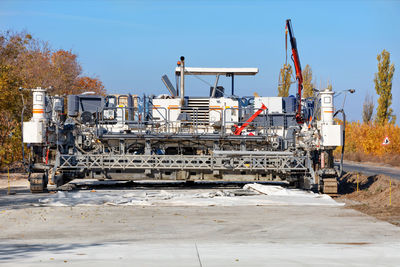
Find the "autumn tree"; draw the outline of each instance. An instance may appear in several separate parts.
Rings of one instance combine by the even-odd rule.
[[[373,112],[374,108],[373,98],[367,93],[365,97],[363,105],[362,118],[364,123],[368,124],[372,119]]]
[[[54,88],[49,94],[77,94],[87,91],[94,91],[100,94],[105,94],[104,86],[98,78],[94,78],[82,76],[82,68],[77,59],[77,55],[71,51],[63,50],[52,50],[47,43],[33,38],[30,34],[24,32],[16,33],[8,31],[0,34],[0,147],[0,166],[4,166],[4,163],[11,162],[20,157],[21,139],[21,127],[20,120],[22,108],[22,101],[21,94],[24,94],[26,111],[25,118],[28,119],[31,113],[31,96],[29,92],[20,92],[19,87],[29,88],[42,87],[46,88],[50,86]]]
[[[78,89],[76,90],[85,91],[90,91],[100,95],[105,95],[106,92],[105,91],[104,86],[101,81],[97,78],[92,78],[85,76],[83,77],[79,77],[76,81],[74,86]]]
[[[18,90],[19,86],[23,86],[23,80],[20,76],[18,67],[20,59],[20,54],[24,52],[25,48],[31,37],[29,35],[19,34],[14,34],[9,32],[0,35],[0,108],[1,112],[8,111],[14,114],[20,109],[21,101]]]
[[[22,52],[24,52],[26,45],[30,42],[31,36],[23,33],[16,34],[9,32],[5,32],[4,34],[0,34],[0,115],[0,167],[4,164],[13,161],[16,156],[20,155],[19,150],[21,146],[20,139],[21,135],[19,119],[21,112],[21,108],[22,104],[20,94],[18,89],[24,82],[18,74],[18,67],[19,57]]]
[[[291,81],[291,76],[293,71],[291,65],[285,64],[284,64],[283,68],[280,69],[279,83],[278,88],[278,96],[281,97],[285,97],[289,96],[289,90],[292,82]]]
[[[302,71],[303,81],[303,97],[305,98],[314,96],[313,95],[313,88],[315,87],[312,81],[312,70],[308,63]]]
[[[67,94],[78,94],[83,91],[76,87],[75,86],[80,74],[81,74],[82,70],[81,66],[77,61],[77,56],[70,51],[63,50],[59,50],[51,54],[51,60],[50,62],[54,72],[54,76],[53,85],[55,92],[60,95]]]
[[[376,122],[381,125],[382,125],[388,122],[395,123],[396,117],[393,113],[393,109],[390,107],[392,103],[392,81],[395,68],[393,63],[390,63],[390,53],[383,49],[382,53],[377,55],[378,65],[378,71],[375,75],[374,80],[376,93],[379,95],[378,102],[377,112],[376,117]]]

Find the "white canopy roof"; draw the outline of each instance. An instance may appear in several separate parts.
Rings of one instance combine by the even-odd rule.
[[[187,75],[223,75],[232,74],[236,76],[237,75],[256,75],[258,72],[258,68],[205,68],[189,67],[185,67],[185,71],[184,74]],[[180,67],[177,67],[175,71],[177,75],[178,74],[180,73]]]

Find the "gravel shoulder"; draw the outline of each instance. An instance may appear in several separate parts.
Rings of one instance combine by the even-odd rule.
[[[360,211],[371,216],[373,216],[381,220],[387,221],[395,225],[400,226],[400,181],[384,175],[367,175],[356,172],[349,172],[343,176],[339,182],[339,191],[340,195],[339,200],[347,203],[347,207]],[[357,183],[358,185],[358,191],[357,188]]]

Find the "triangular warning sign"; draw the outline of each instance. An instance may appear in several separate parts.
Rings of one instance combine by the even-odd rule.
[[[386,136],[382,144],[383,145],[388,145],[390,142],[389,138],[387,137],[389,136]]]

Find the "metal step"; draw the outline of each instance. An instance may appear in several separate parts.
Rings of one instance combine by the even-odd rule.
[[[182,112],[183,111],[190,115],[194,122],[197,118],[197,122],[204,123],[208,123],[209,121],[209,98],[197,98],[193,97],[195,98],[189,98],[187,107],[182,108]]]

